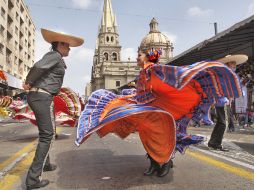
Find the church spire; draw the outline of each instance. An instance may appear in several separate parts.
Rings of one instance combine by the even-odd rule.
[[[103,13],[103,14],[101,22],[101,32],[118,32],[116,31],[115,31],[117,27],[116,20],[115,21],[115,16],[112,9],[111,0],[104,0]]]

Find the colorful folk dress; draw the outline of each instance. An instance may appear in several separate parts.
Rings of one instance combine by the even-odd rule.
[[[208,120],[208,111],[211,105],[217,102],[223,103],[224,97],[232,98],[241,96],[242,94],[240,83],[236,74],[222,63],[218,62],[199,62],[188,66],[180,67],[147,63],[138,76],[136,90],[124,90],[124,95],[116,95],[110,91],[101,89],[92,93],[79,119],[76,143],[79,147],[94,131],[102,138],[109,133],[114,133],[123,138],[127,137],[130,133],[137,132],[145,149],[152,158],[160,163],[164,163],[171,159],[176,150],[182,153],[188,145],[200,143],[203,139],[203,137],[187,134],[187,127],[191,119],[197,121],[204,119]]]

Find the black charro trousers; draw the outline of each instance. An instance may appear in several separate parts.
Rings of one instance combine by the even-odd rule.
[[[44,165],[49,166],[50,164],[49,156],[49,152],[55,133],[55,120],[54,111],[53,96],[49,94],[41,92],[29,92],[27,100],[30,107],[33,111],[35,115],[36,121],[38,126],[39,134],[39,138],[38,143],[33,161],[28,171],[27,177],[26,180],[26,185],[29,186],[33,185],[39,182],[40,182],[43,171],[43,169]]]
[[[211,137],[209,141],[208,145],[215,146],[220,146],[222,145],[222,141],[224,133],[226,128],[225,113],[224,107],[215,107],[216,111],[216,113],[217,119],[216,124],[212,132]]]

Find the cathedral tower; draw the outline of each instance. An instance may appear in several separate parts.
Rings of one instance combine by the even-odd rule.
[[[104,62],[118,62],[120,61],[120,57],[121,47],[119,43],[119,35],[117,30],[117,26],[116,17],[112,9],[111,0],[104,0],[103,13],[100,26],[99,27],[98,36],[96,41],[95,56],[94,54],[92,73],[92,91],[97,90],[95,89],[105,88],[105,85],[103,80],[102,71],[102,66]]]

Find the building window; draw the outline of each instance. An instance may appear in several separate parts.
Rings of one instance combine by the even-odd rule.
[[[112,57],[113,61],[117,61],[117,53],[114,52],[112,55]]]
[[[0,43],[0,53],[3,54],[4,47],[3,44]]]
[[[18,50],[18,43],[19,42],[15,41],[15,50]]]
[[[111,42],[114,42],[114,37],[112,35],[111,40]]]
[[[1,15],[5,20],[5,11],[3,7],[1,7]]]
[[[12,63],[11,54],[9,52],[8,54],[6,50],[6,61],[9,65],[10,64]]]
[[[15,63],[14,61],[15,65],[18,65],[18,59],[15,55]]]
[[[105,52],[104,55],[106,61],[108,61],[108,53]]]
[[[0,35],[4,36],[4,32],[5,28],[1,25],[0,26]]]
[[[120,87],[120,81],[116,81],[116,87]]]
[[[16,13],[16,20],[19,21],[19,16],[17,12]]]
[[[19,27],[15,26],[15,34],[18,36],[19,31],[18,33],[18,28]]]
[[[24,8],[21,4],[20,10],[22,14],[24,12]]]
[[[107,35],[106,40],[108,43],[109,41],[109,37]]]

